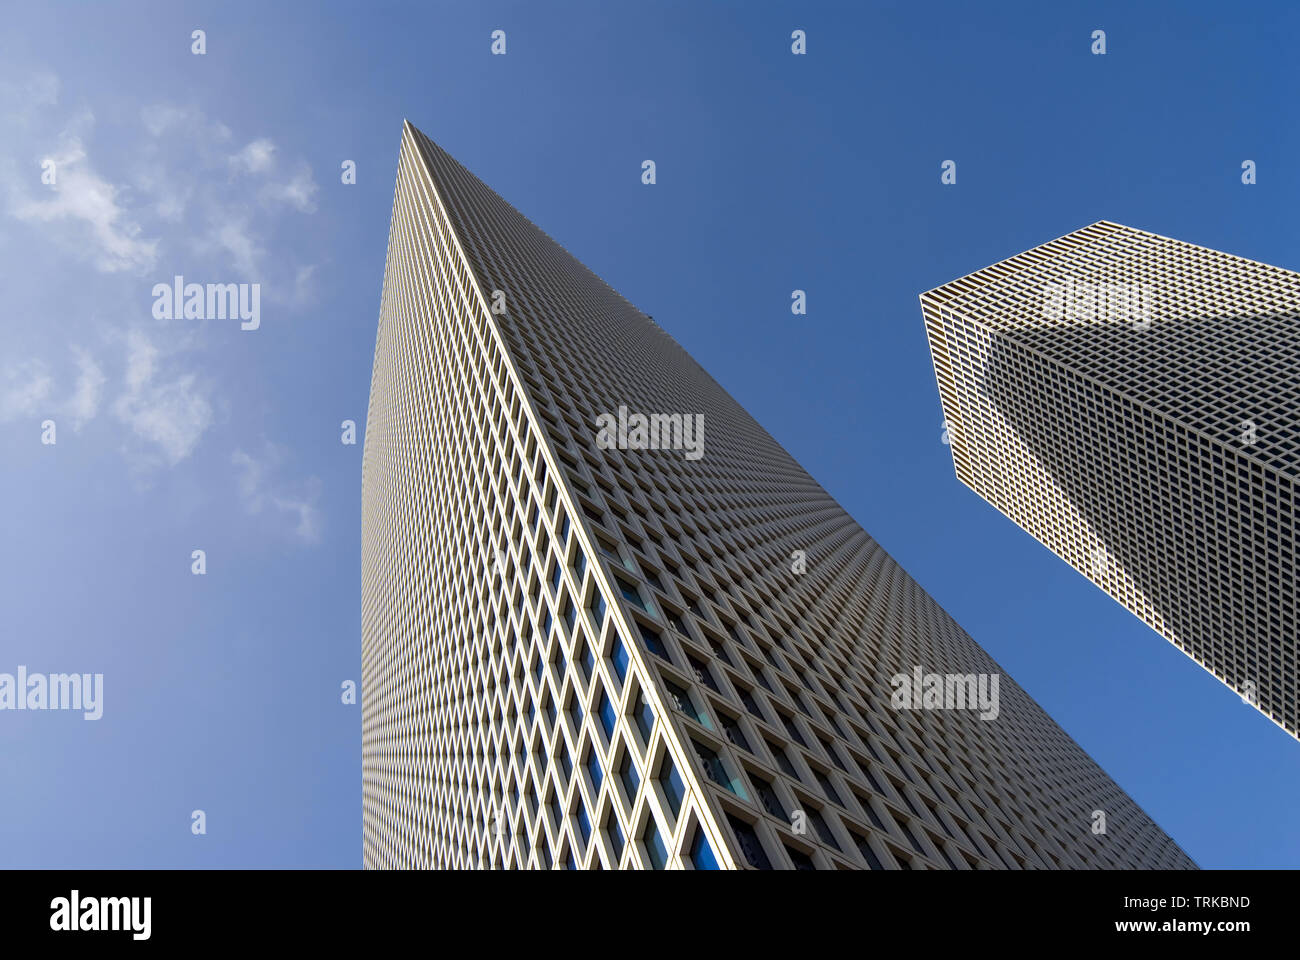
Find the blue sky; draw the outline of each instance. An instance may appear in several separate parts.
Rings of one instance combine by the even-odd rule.
[[[0,712],[0,867],[355,867],[360,865],[360,709],[340,702],[340,683],[360,678],[360,447],[340,444],[340,421],[364,422],[401,122],[407,117],[675,336],[1204,867],[1291,867],[1300,863],[1300,745],[955,481],[916,294],[1103,218],[1294,269],[1300,268],[1293,107],[1300,79],[1287,44],[1300,27],[1293,5],[1131,4],[683,3],[10,5],[0,43],[0,248],[5,306],[0,364],[0,671],[104,673],[104,717],[58,712]],[[195,282],[261,283],[261,328],[242,332],[237,321],[155,320],[151,288],[179,274]],[[790,315],[790,290],[808,291],[808,316]],[[807,31],[808,55],[790,55],[792,29]],[[490,55],[490,33],[507,31],[507,55]],[[1092,30],[1106,30],[1108,54],[1090,54]],[[940,185],[940,163],[957,162],[957,185]],[[658,183],[640,184],[642,160],[655,159]],[[1258,184],[1239,182],[1244,159],[1257,161]],[[190,574],[192,550],[206,551],[207,574]],[[193,809],[206,811],[207,835],[191,835]],[[56,420],[57,444],[41,444],[43,420]],[[206,54],[191,53],[192,30],[206,31]],[[55,160],[56,185],[42,184],[42,160]],[[345,160],[356,162],[357,184],[340,183]]]

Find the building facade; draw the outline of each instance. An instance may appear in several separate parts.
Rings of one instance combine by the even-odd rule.
[[[1283,728],[1297,736],[1296,480],[1300,466],[1300,274],[1109,222],[1100,222],[920,295],[956,476],[965,484]]]
[[[403,128],[365,441],[363,475],[363,859],[368,868],[502,868],[867,869],[1193,867],[1186,855],[672,338],[411,125]]]

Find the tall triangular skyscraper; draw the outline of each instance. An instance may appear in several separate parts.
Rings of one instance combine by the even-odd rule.
[[[363,673],[364,863],[369,867],[795,869],[1193,867],[1184,853],[670,336],[408,123],[403,131],[365,440],[363,479]]]

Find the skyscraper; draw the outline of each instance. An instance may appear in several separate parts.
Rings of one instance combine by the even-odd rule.
[[[363,477],[363,854],[368,867],[847,868],[1191,867],[1185,854],[670,336],[408,123],[403,130],[365,441]]]
[[[1293,735],[1297,735],[1296,479],[1300,468],[1300,405],[1295,386],[1300,369],[1300,274],[1113,223],[1100,222],[920,295],[957,477],[965,484]]]

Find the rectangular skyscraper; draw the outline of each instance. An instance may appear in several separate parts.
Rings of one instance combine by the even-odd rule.
[[[1297,735],[1296,481],[1300,467],[1300,274],[1109,222],[1098,223],[922,294],[921,303],[957,476],[964,483],[1293,735]]]
[[[848,868],[1192,867],[1184,853],[670,336],[409,124],[404,126],[377,340],[363,466],[363,853],[367,867]]]

